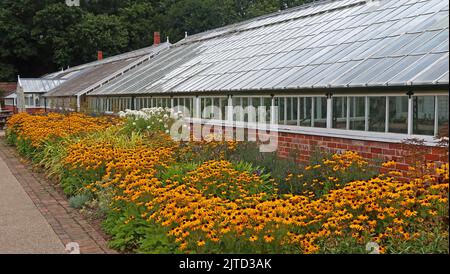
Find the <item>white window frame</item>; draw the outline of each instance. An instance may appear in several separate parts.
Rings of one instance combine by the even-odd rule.
[[[303,95],[283,94],[275,94],[274,96],[262,95],[250,95],[248,96],[238,95],[232,97],[238,97],[254,98],[256,97],[265,98],[272,97],[272,108],[275,107],[275,98],[305,98],[303,97],[313,98],[311,111],[312,127],[308,127],[296,126],[278,124],[278,131],[321,136],[374,141],[378,141],[392,143],[398,143],[409,138],[419,138],[424,140],[429,145],[435,145],[435,136],[423,135],[416,135],[412,134],[412,101],[414,96],[435,96],[437,101],[438,96],[448,96],[448,93],[442,92],[430,92],[416,93],[408,99],[408,106],[411,110],[408,110],[408,134],[394,133],[389,132],[389,97],[402,97],[409,96],[405,93],[390,93],[368,94],[341,94],[333,96],[327,100],[327,128],[320,128],[314,127],[314,120],[315,102],[314,98],[320,98],[323,96],[308,94]],[[369,102],[369,97],[386,97],[386,115],[385,132],[379,132],[369,131],[368,125],[370,107]],[[349,103],[350,97],[364,97],[366,102],[365,107],[365,131],[349,130],[350,105]],[[334,97],[347,97],[347,129],[333,129],[330,120],[330,109],[332,112],[332,105],[328,107]],[[228,120],[226,121],[215,121],[219,124],[223,125],[228,124],[233,121]],[[436,104],[436,113],[435,124],[438,125],[438,108]],[[229,106],[232,102],[231,95],[229,98]],[[253,125],[244,125],[250,129]],[[285,115],[287,106],[285,101]],[[435,134],[439,129],[435,127]],[[273,116],[271,119],[274,122]]]

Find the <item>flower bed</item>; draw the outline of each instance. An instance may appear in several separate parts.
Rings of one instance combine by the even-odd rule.
[[[123,124],[112,118],[93,118],[76,114],[67,116],[55,115],[16,115],[8,123],[8,140],[20,147],[24,139],[34,152],[28,156],[42,165],[53,176],[58,177],[64,190],[74,207],[95,210],[104,221],[104,230],[112,236],[111,247],[127,252],[150,253],[366,253],[366,243],[377,242],[382,253],[448,253],[448,196],[449,178],[448,163],[421,163],[421,173],[413,172],[407,180],[398,178],[394,170],[381,175],[376,166],[353,152],[331,155],[317,153],[309,165],[301,165],[289,160],[278,160],[275,155],[259,153],[252,144],[231,142],[175,142],[165,132],[177,118],[171,110],[151,109],[145,111],[121,113],[126,120]],[[383,170],[396,163],[383,163]],[[72,127],[62,126],[70,120]]]

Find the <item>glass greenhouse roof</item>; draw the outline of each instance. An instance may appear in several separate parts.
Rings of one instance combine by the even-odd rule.
[[[449,5],[447,0],[383,0],[377,1],[344,0],[313,3],[230,26],[191,36],[174,45],[168,50],[129,72],[94,91],[90,95],[110,95],[221,92],[225,91],[292,90],[323,88],[429,85],[448,85],[449,33]]]
[[[87,92],[96,87],[97,87],[128,70],[141,63],[169,47],[169,43],[164,43],[157,46],[153,46],[130,52],[114,56],[97,61],[71,68],[67,70],[58,72],[45,76],[41,79],[65,79],[64,83],[55,87],[48,92],[45,96],[52,97],[58,97],[73,96]]]
[[[22,89],[23,89],[24,93],[45,93],[57,87],[66,81],[65,79],[53,79],[33,78],[19,78],[18,82]]]

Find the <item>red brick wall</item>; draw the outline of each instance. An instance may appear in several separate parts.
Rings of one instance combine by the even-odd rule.
[[[384,162],[393,160],[398,163],[396,169],[400,171],[407,171],[412,158],[406,146],[400,143],[394,143],[348,139],[292,133],[278,132],[278,153],[281,158],[287,158],[292,152],[299,156],[299,161],[304,163],[308,161],[315,147],[333,153],[341,153],[347,151],[353,151],[357,152],[363,157],[367,159],[378,159]],[[426,161],[439,162],[448,162],[448,149],[433,147],[425,147],[424,156]]]
[[[298,151],[300,155],[301,161],[307,161],[309,158],[314,147],[317,147],[333,153],[338,152],[353,151],[357,152],[366,159],[379,159],[383,161],[388,161],[393,160],[398,162],[396,170],[408,170],[408,164],[411,160],[411,155],[406,146],[400,143],[392,143],[373,141],[368,141],[329,137],[307,135],[291,133],[287,133],[279,132],[279,155],[282,157],[287,157],[291,151]],[[433,147],[425,147],[423,152],[427,161],[435,161],[448,162],[448,149]]]

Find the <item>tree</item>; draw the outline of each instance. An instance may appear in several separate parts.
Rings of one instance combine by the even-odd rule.
[[[132,50],[149,46],[149,45],[153,44],[153,31],[160,31],[160,27],[155,20],[156,15],[153,6],[149,3],[134,3],[129,6],[124,8],[121,8],[118,13],[119,16],[124,23],[124,27],[128,30],[128,49]]]
[[[132,3],[137,1],[135,0],[81,0],[80,5],[83,9],[96,15],[101,14],[117,15],[120,9],[128,6]],[[153,1],[138,1],[140,2],[155,2]]]
[[[199,33],[214,28],[219,27],[224,25],[223,6],[217,4],[216,0],[186,0],[182,1],[177,1],[172,5],[170,7],[165,18],[165,29],[173,42],[184,38],[185,31],[191,34]]]
[[[74,27],[74,32],[72,36],[74,40],[70,41],[70,42],[73,47],[74,54],[77,58],[76,64],[89,62],[95,60],[98,50],[103,50],[106,56],[116,55],[125,51],[128,45],[128,32],[119,16],[109,15],[95,15],[88,13],[82,17],[83,18],[82,22]]]
[[[36,40],[39,47],[39,55],[43,57],[41,60],[49,67],[54,67],[55,64],[58,68],[70,66],[78,58],[74,55],[73,46],[70,42],[74,40],[74,30],[78,24],[82,22],[85,12],[81,9],[77,7],[69,7],[64,4],[61,3],[48,6],[42,10],[38,11],[33,18],[33,23],[34,27],[32,31],[32,36],[34,40]]]

